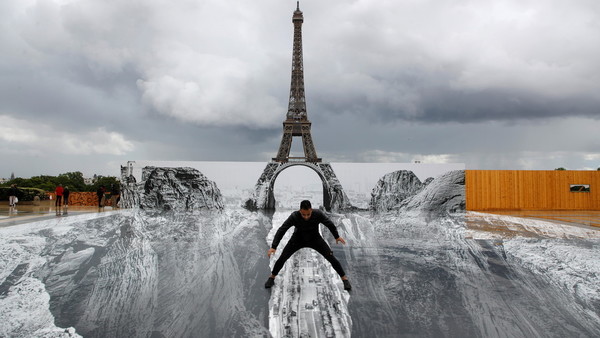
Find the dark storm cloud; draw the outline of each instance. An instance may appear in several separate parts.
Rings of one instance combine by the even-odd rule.
[[[485,91],[474,93],[469,93],[447,90],[431,92],[423,95],[424,101],[422,114],[416,120],[438,122],[468,122],[497,121],[513,121],[518,124],[521,119],[541,119],[557,117],[578,116],[599,119],[600,115],[599,106],[600,102],[591,97],[558,99],[550,97],[545,97],[536,93],[525,93],[512,90],[500,91]]]
[[[501,120],[533,119],[572,116],[580,116],[592,118],[600,118],[600,99],[590,93],[577,93],[558,97],[554,94],[530,89],[504,88],[460,89],[452,85],[453,80],[448,78],[449,74],[426,74],[426,72],[410,74],[405,72],[392,73],[384,77],[365,74],[342,75],[338,78],[343,80],[336,85],[328,82],[326,86],[318,87],[313,97],[316,110],[323,109],[334,112],[349,112],[359,115],[369,114],[370,118],[383,122],[388,122],[396,120],[403,121],[434,122],[479,122]]]
[[[378,118],[381,122],[400,121],[414,121],[426,123],[431,122],[439,123],[445,122],[473,123],[491,121],[502,121],[519,123],[519,120],[530,119],[542,119],[559,117],[576,116],[587,117],[596,119],[600,118],[600,102],[591,97],[558,99],[550,97],[545,97],[535,93],[525,93],[512,90],[499,91],[484,90],[477,93],[451,90],[446,88],[431,90],[419,94],[421,104],[413,110],[408,111],[400,107],[391,107],[387,105],[378,106],[375,104],[363,107],[357,102],[355,109],[359,111],[369,111],[374,112],[373,117]]]
[[[594,78],[600,76],[600,68],[593,59],[600,56],[600,49],[594,37],[600,30],[597,24],[600,6],[588,1],[578,1],[573,4],[537,1],[520,2],[514,1],[490,2],[459,1],[450,3],[430,2],[411,3],[403,2],[368,6],[361,1],[334,8],[334,28],[319,21],[316,28],[307,28],[306,34],[324,31],[307,44],[317,45],[318,57],[305,57],[309,66],[307,78],[315,78],[313,90],[315,103],[335,113],[350,112],[378,121],[461,122],[481,122],[499,120],[539,119],[569,116],[598,117],[599,112],[596,91],[600,88]]]
[[[18,116],[25,118],[34,118],[45,123],[56,123],[82,126],[88,124],[90,120],[94,119],[98,122],[107,120],[111,117],[119,116],[131,109],[131,103],[126,100],[136,100],[131,87],[127,88],[126,83],[116,79],[112,79],[105,84],[84,84],[67,81],[63,78],[45,75],[23,74],[13,77],[5,78],[0,94],[0,98],[4,103],[2,109],[7,112],[18,112]]]

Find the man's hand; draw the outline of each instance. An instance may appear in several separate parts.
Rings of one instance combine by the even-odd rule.
[[[337,245],[339,241],[340,242],[344,245],[346,244],[346,242],[341,236],[336,239],[336,243]]]
[[[267,253],[267,254],[270,259],[271,255],[273,255],[276,251],[276,249],[272,248],[270,248]]]

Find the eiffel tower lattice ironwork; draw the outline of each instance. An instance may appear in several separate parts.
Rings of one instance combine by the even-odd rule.
[[[284,170],[292,166],[305,166],[315,171],[322,181],[323,189],[323,202],[325,210],[347,210],[352,208],[348,198],[329,163],[324,163],[317,155],[311,134],[311,123],[308,119],[307,115],[304,84],[304,78],[302,40],[302,25],[304,21],[303,14],[299,7],[299,1],[292,17],[292,22],[294,26],[294,33],[291,82],[288,111],[283,126],[283,134],[281,143],[277,154],[265,168],[255,187],[253,194],[243,205],[249,210],[268,209],[274,209],[276,204],[273,191],[276,178]],[[303,157],[290,157],[291,146],[294,137],[301,137],[304,153]]]
[[[302,35],[303,14],[299,8],[299,2],[297,2],[297,8],[293,14],[292,20],[294,27],[294,32],[291,81],[288,110],[285,121],[283,123],[283,134],[280,146],[277,155],[273,160],[282,163],[292,160],[297,160],[309,162],[321,162],[321,158],[318,158],[311,134],[311,123],[308,119],[307,114],[305,94],[303,60]],[[304,153],[304,157],[290,157],[291,147],[294,137],[302,137],[302,142]]]

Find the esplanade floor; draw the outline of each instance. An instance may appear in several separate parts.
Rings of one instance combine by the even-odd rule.
[[[0,227],[4,227],[52,218],[87,213],[99,213],[113,210],[113,207],[105,207],[101,209],[96,207],[86,206],[70,206],[67,208],[61,208],[57,213],[57,208],[49,201],[44,201],[41,205],[37,206],[29,204],[20,204],[15,208],[10,208],[5,201],[0,206]],[[467,226],[477,228],[478,219],[480,214],[489,214],[510,216],[522,218],[550,221],[557,223],[582,227],[589,227],[596,228],[600,227],[600,211],[596,210],[566,211],[540,210],[526,210],[504,211],[487,211],[483,212],[467,213]]]
[[[550,221],[563,224],[586,227],[600,227],[600,211],[594,210],[565,211],[551,210],[528,210],[508,211],[502,210],[504,211],[486,211],[481,213],[510,216],[531,219]],[[469,215],[475,219],[477,216]]]
[[[296,255],[270,291],[262,285],[274,260],[265,256],[270,238],[289,214],[289,210],[270,213],[250,212],[235,204],[218,213],[200,213],[184,217],[178,214],[151,215],[109,208],[72,207],[57,214],[54,206],[17,206],[16,211],[3,204],[0,211],[0,336],[39,336],[40,329],[64,334],[65,330],[85,336],[197,336],[200,331],[207,337],[252,336],[310,336],[395,337],[481,337],[486,336],[529,337],[596,337],[600,329],[599,313],[600,227],[590,225],[600,218],[599,212],[537,212],[487,213],[475,212],[441,215],[413,212],[372,214],[366,213],[333,214],[334,220],[349,244],[332,246],[332,250],[351,276],[353,293],[345,292],[337,275],[320,255]]]
[[[0,227],[4,227],[11,226],[59,217],[65,217],[71,215],[76,215],[86,213],[99,213],[113,210],[113,207],[106,207],[102,208],[87,206],[69,206],[67,209],[63,207],[57,210],[57,208],[49,201],[42,202],[41,205],[36,206],[31,204],[19,204],[14,208],[10,208],[7,202],[3,201],[0,207]]]

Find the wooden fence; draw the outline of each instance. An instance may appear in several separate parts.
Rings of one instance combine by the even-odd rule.
[[[467,210],[600,210],[600,171],[579,171],[561,170],[539,171],[533,170],[529,171],[521,170],[466,170],[465,184],[466,194],[466,206]]]
[[[69,206],[98,206],[98,198],[96,192],[70,192],[69,197]],[[111,194],[107,193],[105,196],[105,206],[111,206]],[[55,193],[48,193],[48,195],[54,202],[56,198]]]

